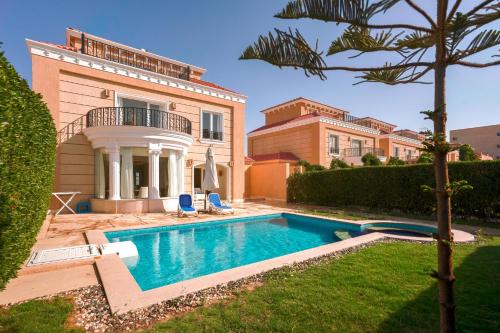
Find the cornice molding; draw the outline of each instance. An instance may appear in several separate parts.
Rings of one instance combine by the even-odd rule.
[[[380,131],[353,123],[326,117],[321,117],[321,122],[333,125],[350,129],[370,134],[379,135],[382,133]]]
[[[244,104],[246,103],[246,96],[207,86],[188,81],[151,72],[130,66],[113,62],[68,50],[65,50],[48,44],[27,39],[26,40],[30,53],[36,55],[81,66],[124,76],[158,84],[169,87],[183,90]]]
[[[405,137],[394,134],[388,134],[384,137],[387,137],[393,140],[402,141],[400,142],[405,142],[417,145],[422,145],[422,143],[421,141]]]

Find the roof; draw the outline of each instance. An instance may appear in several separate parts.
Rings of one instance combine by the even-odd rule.
[[[298,97],[291,100],[272,106],[265,109],[261,111],[260,112],[264,113],[271,110],[276,108],[279,107],[291,104],[293,104],[302,100],[303,101],[317,104],[322,105],[328,108],[337,110],[344,113],[349,113],[349,111],[346,111],[329,105],[322,103],[309,99],[302,97]]]
[[[202,85],[213,88],[218,89],[237,94],[238,94],[242,95],[239,93],[211,82],[203,80],[196,79],[191,77],[189,81],[197,84]],[[76,47],[58,44],[47,42],[41,42],[41,43],[52,46],[62,49],[74,52],[78,52],[78,50]]]
[[[252,157],[245,156],[245,163],[249,163],[254,162],[254,159],[250,158]]]
[[[305,115],[299,116],[297,116],[297,117],[282,121],[262,126],[248,133],[248,134],[266,129],[267,129],[294,122],[299,121],[310,118],[319,117],[321,116],[321,114],[317,112],[316,112]]]
[[[288,152],[279,152],[277,153],[265,154],[253,156],[253,160],[257,162],[264,161],[277,160],[298,161],[301,159],[292,153]]]

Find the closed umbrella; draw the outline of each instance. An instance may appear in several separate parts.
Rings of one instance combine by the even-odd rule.
[[[219,188],[219,184],[217,174],[216,165],[212,149],[211,147],[208,147],[206,155],[205,172],[203,182],[203,188],[205,192],[205,209],[206,211],[206,206],[207,194],[214,190]]]

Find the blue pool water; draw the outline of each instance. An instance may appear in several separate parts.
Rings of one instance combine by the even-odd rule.
[[[104,233],[110,242],[131,241],[136,245],[140,258],[123,260],[143,291],[185,280],[280,256],[357,236],[361,234],[359,225],[328,221],[320,218],[313,218],[290,214],[277,214],[257,217],[239,218],[215,222],[207,222],[183,225],[111,232]]]

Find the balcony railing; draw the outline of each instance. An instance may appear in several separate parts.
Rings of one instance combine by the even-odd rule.
[[[105,107],[103,108],[97,108],[89,111],[86,116],[86,127],[111,126],[138,126],[159,128],[191,135],[191,121],[184,117],[177,114],[159,110],[133,107]]]
[[[216,140],[222,141],[223,139],[223,132],[215,131],[211,131],[207,129],[203,129],[202,137],[203,139]]]
[[[168,76],[188,80],[190,79],[190,68],[178,65],[139,53],[124,49],[89,38],[82,34],[82,41],[81,52],[88,55],[130,66]]]
[[[370,153],[376,156],[385,156],[384,154],[384,150],[381,148],[363,147],[365,148],[345,148],[343,151],[343,156],[346,157],[361,157],[368,153]]]

